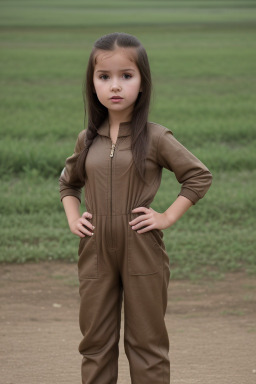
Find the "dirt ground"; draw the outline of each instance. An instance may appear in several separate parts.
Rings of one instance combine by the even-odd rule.
[[[80,384],[80,366],[81,358],[77,350],[81,338],[78,321],[79,298],[76,265],[53,262],[49,263],[18,265],[0,265],[0,338],[0,384]],[[170,281],[169,300],[166,321],[170,339],[171,383],[182,384],[256,384],[256,279],[242,274],[231,274],[221,281],[207,281],[195,283],[187,281]],[[128,363],[123,348],[123,334],[121,331],[118,384],[130,384]]]

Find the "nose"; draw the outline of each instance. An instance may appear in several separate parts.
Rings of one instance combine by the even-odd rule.
[[[121,91],[121,86],[117,80],[118,79],[113,79],[112,83],[111,84],[111,91],[115,92],[120,91]]]

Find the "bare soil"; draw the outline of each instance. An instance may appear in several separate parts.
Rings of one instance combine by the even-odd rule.
[[[0,384],[81,384],[80,373],[81,358],[77,350],[81,338],[78,322],[79,297],[76,265],[53,262],[47,263],[16,265],[0,265],[0,338]],[[169,301],[166,319],[170,339],[171,383],[184,384],[256,384],[256,279],[239,273],[227,275],[223,281],[202,281],[195,283],[187,281],[171,281],[169,289]],[[118,384],[130,384],[128,363],[123,348],[123,335],[121,331]]]

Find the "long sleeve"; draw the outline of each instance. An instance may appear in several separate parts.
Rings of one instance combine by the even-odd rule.
[[[84,147],[85,135],[85,129],[79,135],[75,147],[74,152],[72,156],[67,158],[66,161],[65,166],[63,170],[59,179],[59,187],[61,200],[66,196],[74,196],[81,201],[81,190],[84,185],[84,181],[79,178],[76,167],[77,160],[80,153]]]
[[[159,165],[175,173],[176,178],[181,185],[181,189],[179,194],[189,199],[194,204],[206,194],[212,182],[212,175],[206,166],[197,158],[180,143],[176,140],[172,134],[172,132],[166,129],[159,138],[157,152],[158,161]]]

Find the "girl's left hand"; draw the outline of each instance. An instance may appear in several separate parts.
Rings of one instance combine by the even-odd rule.
[[[154,229],[160,229],[160,230],[168,228],[170,224],[165,213],[159,213],[155,211],[151,208],[141,207],[139,207],[133,210],[132,209],[132,213],[145,213],[141,215],[140,215],[129,223],[131,225],[132,229],[137,231],[137,233],[144,233],[150,231]]]

